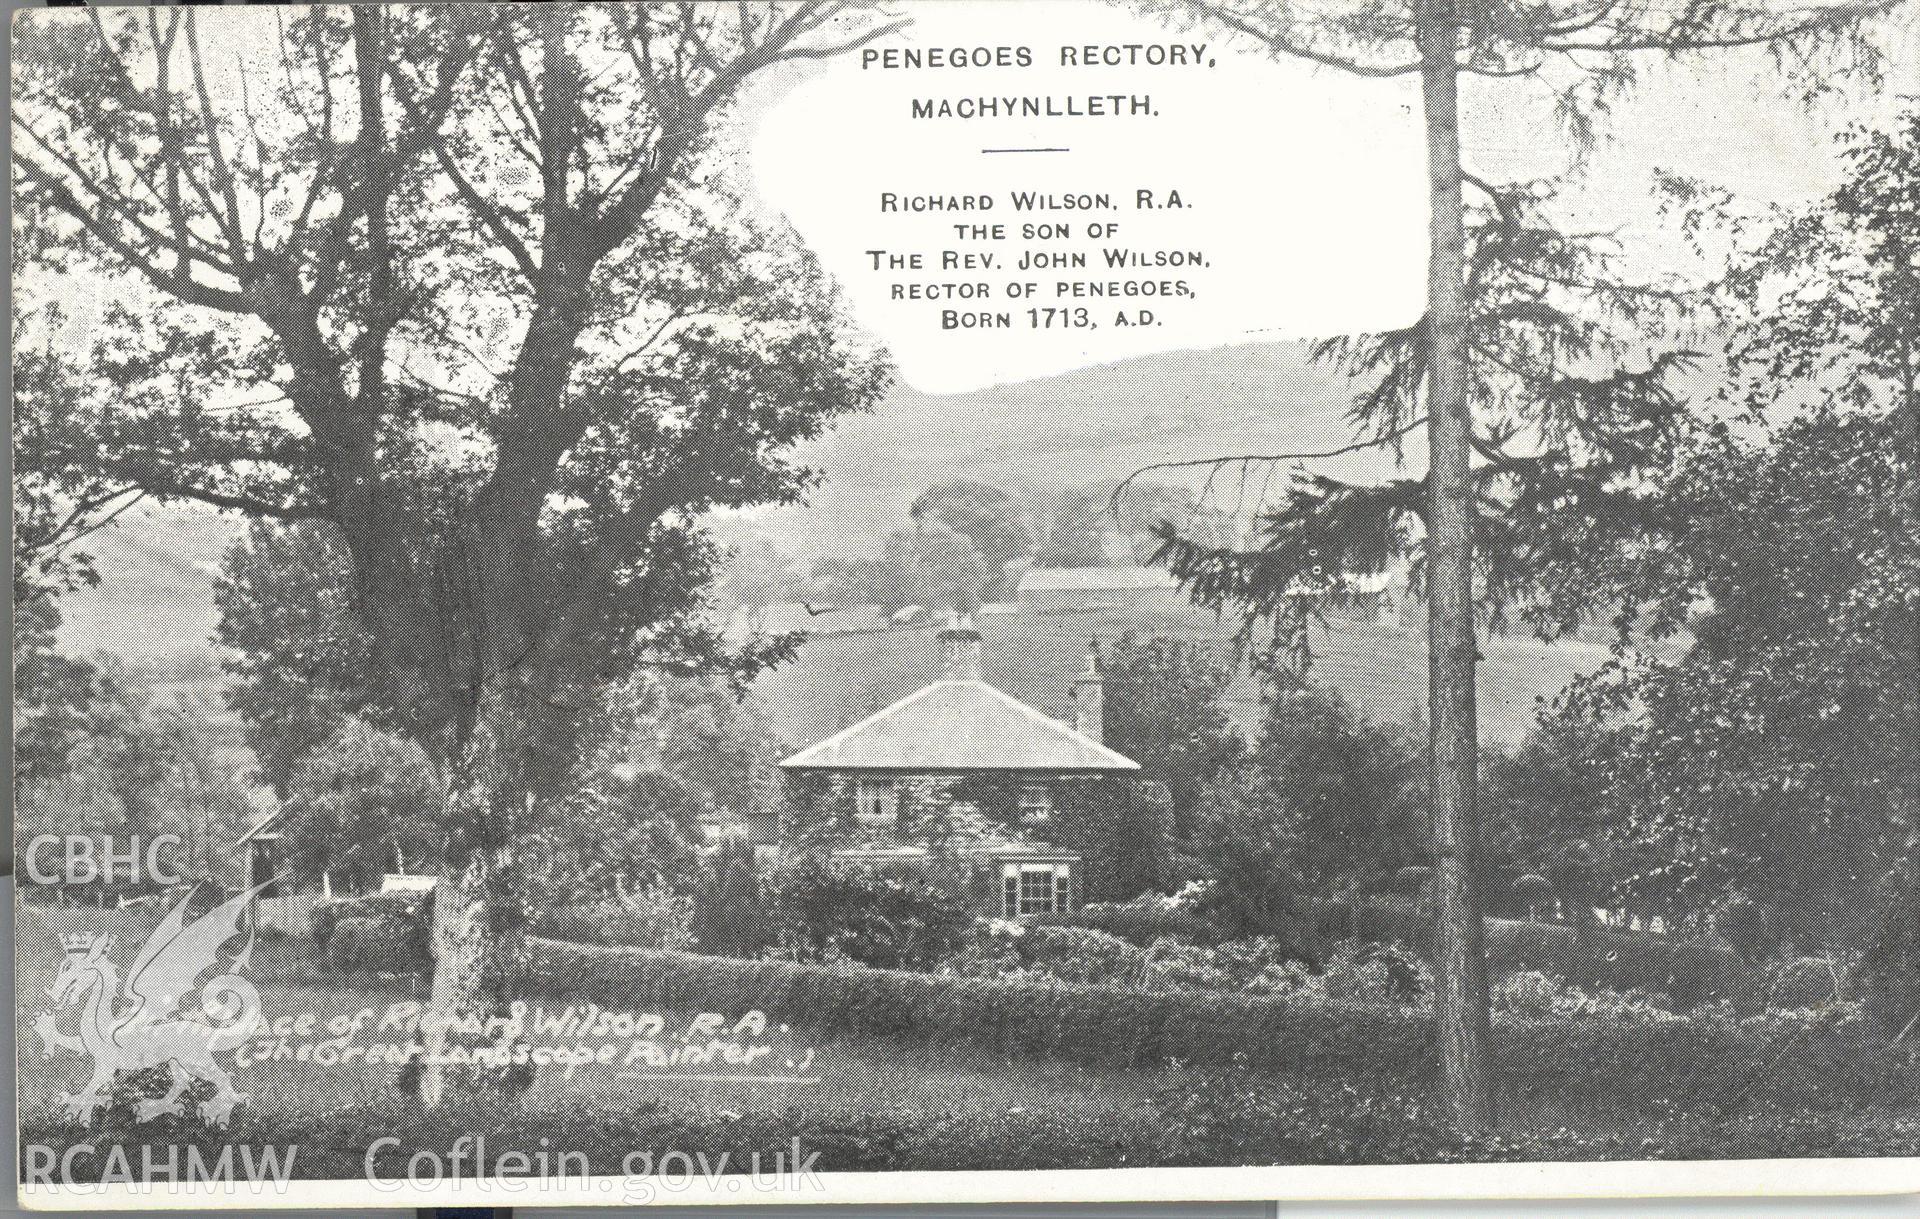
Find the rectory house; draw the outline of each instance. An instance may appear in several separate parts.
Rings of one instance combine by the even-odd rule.
[[[981,635],[970,618],[957,616],[938,634],[939,678],[892,705],[781,762],[789,807],[780,833],[788,850],[814,844],[840,860],[887,868],[948,869],[959,876],[981,912],[1010,918],[1069,910],[1078,907],[1084,887],[1080,855],[1052,844],[1049,836],[1077,809],[1115,796],[1115,782],[1134,778],[1140,766],[1102,743],[1104,685],[1095,654],[1073,684],[1072,723],[1054,719],[981,680]]]

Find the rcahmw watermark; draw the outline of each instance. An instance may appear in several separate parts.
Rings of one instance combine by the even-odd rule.
[[[193,1145],[138,1145],[130,1148],[115,1143],[102,1147],[83,1142],[59,1147],[32,1142],[23,1145],[22,1184],[57,1188],[82,1195],[99,1190],[126,1188],[135,1193],[204,1194],[213,1191],[232,1193],[242,1188],[255,1195],[265,1192],[284,1193],[293,1169],[298,1148],[225,1144],[215,1152]]]

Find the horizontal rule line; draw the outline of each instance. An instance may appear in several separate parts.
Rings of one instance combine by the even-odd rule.
[[[647,1079],[691,1082],[786,1083],[807,1084],[820,1082],[821,1077],[813,1077],[782,1075],[750,1075],[694,1074],[654,1071],[620,1071],[615,1077],[621,1079]]]
[[[1070,148],[1060,147],[1037,147],[1035,148],[989,148],[981,150],[982,154],[1015,153],[1044,152],[1070,152]]]

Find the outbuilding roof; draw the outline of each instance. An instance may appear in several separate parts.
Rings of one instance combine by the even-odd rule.
[[[1138,763],[980,680],[939,680],[845,730],[780,762],[783,770],[848,769],[928,771],[995,770],[1050,772],[1114,772],[1139,770]]]

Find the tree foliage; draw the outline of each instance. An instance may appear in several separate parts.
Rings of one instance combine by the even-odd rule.
[[[1168,527],[1161,555],[1201,601],[1274,625],[1274,644],[1305,659],[1306,619],[1316,598],[1341,595],[1353,571],[1376,572],[1406,543],[1405,525],[1416,514],[1425,528],[1417,561],[1429,591],[1433,835],[1437,869],[1437,1014],[1448,1103],[1462,1129],[1484,1129],[1494,1118],[1487,1053],[1489,1006],[1478,895],[1476,604],[1498,616],[1516,593],[1542,592],[1538,621],[1551,627],[1584,607],[1580,581],[1547,582],[1528,560],[1562,561],[1592,547],[1586,523],[1621,514],[1621,473],[1658,441],[1672,354],[1639,368],[1620,361],[1620,343],[1574,303],[1616,312],[1645,298],[1621,291],[1594,239],[1560,233],[1534,219],[1539,188],[1487,185],[1464,169],[1459,78],[1531,76],[1557,90],[1560,122],[1576,151],[1592,145],[1601,119],[1635,79],[1645,52],[1675,59],[1759,44],[1805,72],[1809,93],[1854,69],[1877,81],[1879,55],[1862,33],[1863,19],[1891,10],[1898,0],[1786,9],[1750,0],[1368,0],[1332,8],[1288,0],[1147,0],[1147,9],[1225,30],[1269,52],[1372,78],[1418,75],[1422,87],[1430,221],[1427,309],[1409,330],[1322,347],[1368,384],[1353,407],[1359,447],[1396,444],[1419,423],[1428,431],[1426,477],[1362,489],[1323,478],[1305,478],[1269,517],[1261,551],[1249,557],[1195,544]],[[1462,195],[1470,180],[1488,200],[1477,223],[1470,223]],[[1570,518],[1560,530],[1535,528],[1542,513]],[[1602,366],[1571,371],[1557,361],[1571,355]]]
[[[589,786],[608,774],[627,782],[644,773],[667,776],[686,790],[704,813],[720,823],[740,824],[769,813],[779,747],[760,703],[716,678],[642,672],[610,690],[584,723],[574,785]]]
[[[763,631],[766,610],[773,605],[799,599],[805,591],[806,579],[793,559],[782,551],[767,537],[754,537],[734,547],[726,560],[724,577],[718,590],[724,603],[745,610],[748,628],[757,634]]]
[[[1738,891],[1798,913],[1803,940],[1845,943],[1872,909],[1874,888],[1901,856],[1907,829],[1905,789],[1917,719],[1909,640],[1920,554],[1884,492],[1897,483],[1898,448],[1883,421],[1823,413],[1785,425],[1763,445],[1742,443],[1723,431],[1710,436],[1676,492],[1701,505],[1681,546],[1712,608],[1695,617],[1692,648],[1676,660],[1642,659],[1581,692],[1575,711],[1628,720],[1631,737],[1612,789],[1631,812],[1622,834],[1656,859],[1625,880],[1629,890],[1650,891],[1697,912]]]
[[[1731,215],[1724,197],[1691,190],[1696,225],[1734,225],[1738,251],[1725,284],[1729,309],[1746,318],[1729,343],[1736,417],[1697,428],[1677,469],[1659,488],[1670,524],[1656,559],[1631,571],[1652,628],[1691,631],[1691,644],[1680,657],[1632,656],[1576,693],[1566,712],[1618,724],[1627,737],[1612,787],[1631,815],[1622,835],[1665,857],[1625,880],[1696,912],[1737,893],[1776,907],[1801,942],[1864,945],[1920,845],[1920,710],[1920,309],[1920,203],[1920,121],[1910,112],[1888,131],[1855,130],[1847,139],[1847,179],[1828,201],[1803,213],[1754,219]]]
[[[56,646],[56,632],[62,618],[52,597],[40,595],[14,605],[13,674],[14,689],[13,762],[15,787],[64,774],[71,753],[89,729],[95,693],[95,669],[90,663],[65,654]]]
[[[34,599],[97,584],[99,575],[84,542],[140,502],[141,492],[99,470],[93,461],[93,441],[83,426],[102,388],[78,369],[67,346],[75,340],[78,324],[41,281],[52,242],[48,224],[29,210],[16,218],[12,241],[13,307],[11,318],[12,404],[13,601],[17,608]]]
[[[1146,775],[1167,785],[1175,835],[1188,832],[1201,790],[1208,781],[1237,762],[1245,747],[1224,703],[1234,675],[1229,661],[1204,644],[1161,636],[1142,638],[1128,631],[1106,648],[1100,662],[1105,685],[1103,704],[1103,740],[1108,746],[1139,763]]]
[[[1233,544],[1232,518],[1218,509],[1203,505],[1190,489],[1150,482],[1132,481],[1123,490],[1108,482],[1071,488],[1054,496],[1047,515],[1048,525],[1033,557],[1038,567],[1093,567],[1146,563],[1159,545],[1154,529],[1161,522],[1178,521],[1182,535],[1222,547]]]
[[[666,773],[646,772],[599,775],[566,799],[538,808],[524,828],[518,851],[534,906],[616,897],[629,891],[663,890],[686,894],[698,879],[703,801],[696,788]]]
[[[250,522],[248,532],[227,550],[215,587],[215,603],[220,615],[215,636],[224,649],[222,668],[232,679],[223,693],[241,720],[266,784],[284,798],[298,763],[348,727],[354,717],[378,716],[371,671],[373,647],[355,611],[349,561],[336,528],[324,521],[283,522],[263,519]]]
[[[1207,786],[1202,796],[1192,840],[1192,856],[1207,884],[1196,910],[1240,936],[1271,936],[1299,940],[1308,926],[1303,903],[1305,895],[1296,864],[1301,844],[1286,811],[1284,794],[1276,789],[1271,778],[1256,767],[1239,767],[1220,776]]]
[[[1034,541],[1022,507],[1002,489],[977,482],[960,480],[934,485],[914,500],[908,514],[916,526],[936,524],[967,538],[993,572],[1029,552]]]
[[[346,556],[380,701],[433,754],[460,760],[490,698],[517,686],[591,686],[651,658],[725,659],[692,617],[715,555],[696,522],[707,508],[792,500],[811,477],[784,453],[834,417],[870,403],[887,381],[886,365],[849,338],[834,292],[786,232],[753,222],[710,166],[711,123],[750,75],[791,57],[825,55],[879,33],[838,3],[728,11],[680,9],[300,10],[246,26],[279,55],[228,72],[205,47],[196,13],[50,15],[21,27],[14,169],[23,208],[58,220],[52,269],[110,279],[122,292],[91,354],[115,394],[86,420],[96,471],[157,496],[198,500],[260,517],[331,522]]]
[[[845,605],[874,604],[890,614],[910,605],[933,611],[973,612],[992,593],[999,591],[998,573],[967,536],[935,521],[914,528],[888,533],[877,558],[825,558],[814,564],[813,581],[823,597]]]
[[[1261,725],[1249,762],[1259,770],[1275,801],[1274,810],[1297,843],[1290,864],[1303,881],[1327,893],[1351,887],[1373,889],[1401,868],[1430,857],[1430,842],[1424,819],[1426,764],[1424,744],[1365,720],[1335,691],[1280,673],[1267,696]]]
[[[1659,524],[1643,479],[1671,460],[1685,408],[1671,381],[1697,358],[1688,350],[1643,357],[1648,336],[1673,320],[1685,298],[1669,285],[1629,280],[1620,267],[1623,251],[1612,237],[1563,233],[1550,220],[1551,187],[1537,183],[1510,188],[1481,184],[1482,201],[1468,207],[1466,351],[1475,430],[1476,594],[1481,624],[1495,626],[1516,610],[1545,637],[1573,629],[1606,602],[1583,573],[1646,541]],[[1425,475],[1364,485],[1302,471],[1258,520],[1257,548],[1249,551],[1198,543],[1170,522],[1162,524],[1157,554],[1203,606],[1239,612],[1248,635],[1265,623],[1276,648],[1303,663],[1308,659],[1307,629],[1328,606],[1351,603],[1370,586],[1364,580],[1406,565],[1415,594],[1425,591],[1429,478]],[[1349,416],[1366,443],[1392,445],[1426,422],[1428,382],[1426,319],[1401,330],[1321,341],[1314,355],[1342,369],[1358,383]]]
[[[135,836],[147,845],[160,835],[176,835],[181,844],[162,859],[188,877],[235,885],[242,880],[233,843],[268,811],[254,802],[244,771],[245,750],[230,728],[214,720],[215,708],[198,699],[161,694],[151,674],[135,671],[107,656],[85,670],[92,690],[78,719],[62,722],[63,763],[22,777],[15,791],[16,847],[25,848],[40,834],[112,836],[117,851]],[[33,727],[36,733],[53,727],[43,721]]]
[[[349,717],[318,749],[299,757],[289,773],[282,817],[275,827],[282,836],[285,863],[302,888],[319,889],[324,875],[332,888],[343,894],[377,893],[383,874],[405,872],[430,875],[438,869],[443,836],[437,823],[441,810],[442,783],[418,745]]]

